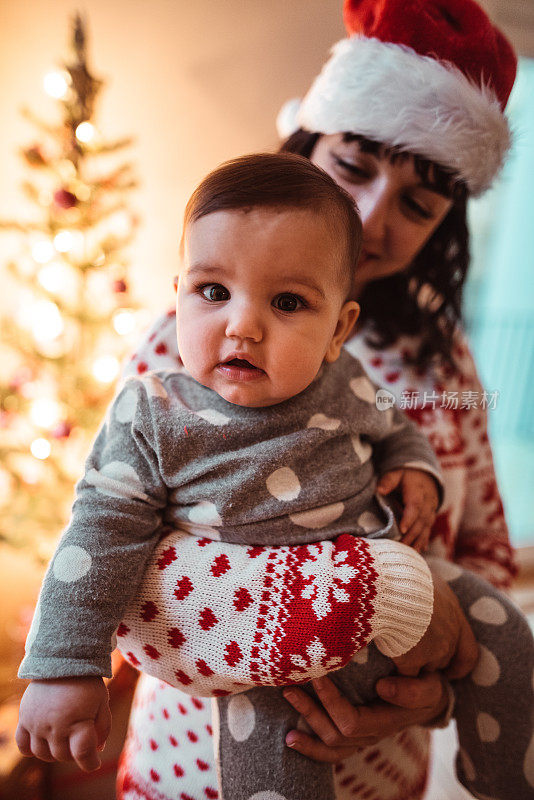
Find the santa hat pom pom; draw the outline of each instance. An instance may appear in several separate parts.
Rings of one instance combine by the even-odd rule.
[[[292,98],[284,103],[278,114],[276,121],[276,126],[279,136],[282,140],[286,139],[298,130],[299,126],[297,119],[301,103],[301,98]]]

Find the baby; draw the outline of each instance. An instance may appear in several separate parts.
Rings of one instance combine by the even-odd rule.
[[[21,752],[49,760],[74,758],[82,769],[95,769],[110,726],[107,694],[101,676],[108,675],[112,636],[138,592],[143,574],[166,524],[198,536],[246,545],[295,545],[348,536],[400,539],[421,552],[426,546],[441,490],[437,461],[425,438],[397,409],[378,410],[373,388],[358,361],[341,348],[358,318],[359,307],[350,295],[361,242],[361,224],[352,201],[325,173],[297,156],[264,154],[234,160],[210,174],[196,190],[186,208],[182,246],[183,264],[177,287],[177,338],[184,370],[150,373],[127,380],[97,438],[78,488],[73,514],[46,575],[19,677],[32,679],[22,701],[17,740]],[[222,796],[234,800],[267,790],[289,797],[333,797],[330,766],[320,764],[311,786],[307,762],[299,755],[290,775],[271,760],[293,710],[276,697],[277,722],[256,720],[269,785],[249,767],[257,740],[239,743],[238,753],[224,720],[225,698],[219,699]],[[394,668],[389,658],[404,652],[378,636],[374,640],[371,683]],[[337,674],[350,699],[361,700],[357,665],[351,664]],[[399,533],[393,514],[379,494],[398,487],[404,503]],[[469,603],[495,590],[473,583]],[[413,619],[416,643],[429,621]],[[474,742],[471,757],[476,764],[483,745]],[[242,691],[261,682],[255,677],[237,689]],[[253,693],[267,699],[271,690],[258,688]]]

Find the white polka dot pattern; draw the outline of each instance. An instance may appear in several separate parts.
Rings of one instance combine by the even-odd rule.
[[[294,471],[288,467],[283,467],[276,470],[266,478],[266,485],[269,493],[277,499],[281,501],[290,501],[297,498],[300,493],[301,489],[300,483],[298,478]]]
[[[357,398],[369,403],[375,404],[376,394],[375,388],[369,379],[364,376],[351,379],[349,385],[351,390]]]
[[[144,500],[150,500],[144,491],[144,487],[136,471],[131,465],[124,462],[116,461],[112,461],[105,465],[99,470],[94,468],[89,470],[85,476],[86,483],[95,487],[98,492],[113,497],[129,499],[136,498]]]
[[[156,375],[148,375],[144,377],[143,382],[146,388],[147,394],[150,397],[158,397],[162,399],[168,398],[168,394],[166,390],[160,380]]]
[[[195,412],[195,414],[203,419],[207,422],[216,426],[222,426],[227,424],[230,422],[230,418],[215,409],[209,408],[201,410]]]
[[[484,712],[480,712],[477,717],[476,724],[479,737],[482,742],[495,742],[499,738],[500,732],[500,726],[497,720],[492,716]]]
[[[499,680],[500,674],[500,666],[495,656],[483,645],[479,645],[480,653],[478,662],[470,677],[473,682],[480,686],[488,687],[493,685]]]
[[[441,578],[448,582],[455,580],[462,575],[462,569],[457,565],[444,559],[429,557],[427,560],[432,569],[436,571]]]
[[[331,418],[321,413],[317,413],[310,418],[307,424],[307,428],[317,428],[328,431],[335,430],[339,427],[341,423],[339,419]]]
[[[507,620],[507,614],[502,604],[492,597],[481,597],[472,604],[469,610],[471,616],[481,622],[494,625],[503,625]]]
[[[125,389],[122,393],[114,407],[114,412],[116,420],[120,423],[124,424],[131,423],[134,418],[137,406],[137,394],[135,390],[131,389]]]
[[[340,502],[307,511],[289,515],[293,523],[301,527],[312,529],[319,529],[331,523],[337,519],[343,514],[344,508],[344,504]]]
[[[85,576],[91,568],[92,559],[89,553],[84,549],[75,545],[69,545],[61,548],[56,554],[53,562],[52,569],[55,578],[59,581],[67,583],[74,582]]]
[[[248,799],[251,800],[286,800],[286,798],[278,793],[274,791],[262,791],[255,794]]]
[[[240,694],[231,698],[228,704],[227,717],[228,727],[233,738],[238,742],[242,742],[249,738],[255,726],[255,711],[252,703],[245,694]]]
[[[221,516],[220,518],[215,504],[209,501],[201,501],[189,510],[188,516],[191,522],[204,525],[209,525],[218,526],[222,524]]]
[[[372,452],[372,446],[367,442],[363,441],[359,435],[353,435],[351,438],[352,445],[355,452],[359,459],[362,464],[369,460],[371,456]]]
[[[364,530],[367,533],[375,532],[384,526],[376,515],[369,511],[364,511],[358,518],[358,523]]]
[[[216,528],[209,525],[192,523],[184,520],[179,521],[180,528],[189,533],[190,535],[202,537],[206,537],[215,541],[220,541],[221,537],[221,532]]]

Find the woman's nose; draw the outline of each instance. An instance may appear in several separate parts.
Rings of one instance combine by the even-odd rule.
[[[384,239],[390,212],[390,194],[387,182],[378,182],[368,187],[368,189],[358,200],[358,206],[361,217],[365,242],[381,245]]]
[[[235,304],[230,308],[225,333],[228,338],[242,339],[243,340],[248,339],[256,342],[261,340],[263,333],[263,325],[260,314],[256,308],[251,304]]]

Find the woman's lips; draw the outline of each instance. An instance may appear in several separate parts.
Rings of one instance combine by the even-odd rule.
[[[230,380],[242,382],[257,380],[265,375],[265,371],[257,367],[245,359],[235,358],[228,361],[218,364],[218,370],[224,374]]]

